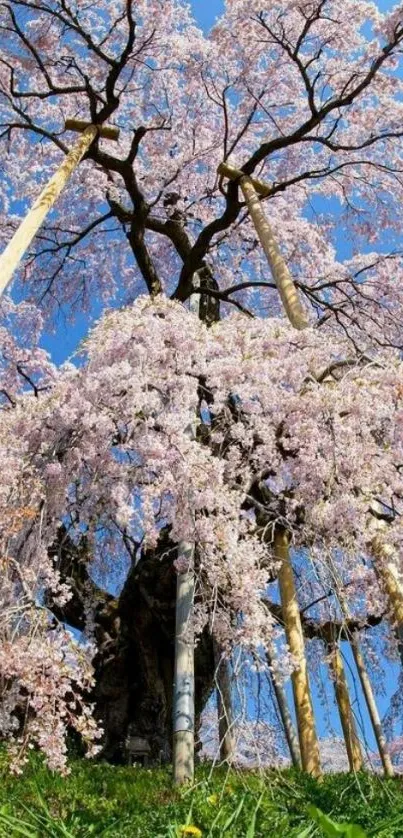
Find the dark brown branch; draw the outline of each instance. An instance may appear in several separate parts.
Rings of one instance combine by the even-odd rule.
[[[380,625],[385,616],[384,614],[380,616],[367,615],[365,620],[354,619],[341,621],[333,620],[326,621],[322,623],[314,621],[306,617],[303,609],[300,613],[301,621],[305,637],[309,639],[317,638],[321,639],[332,636],[336,633],[340,640],[349,640],[353,633],[359,631],[364,631],[370,628]],[[284,624],[282,609],[281,605],[265,600],[264,603],[270,613],[280,625]]]

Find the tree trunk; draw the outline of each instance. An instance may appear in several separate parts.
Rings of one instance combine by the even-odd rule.
[[[217,709],[220,757],[221,761],[230,764],[235,760],[236,745],[234,733],[234,726],[232,694],[230,668],[228,660],[223,656],[221,648],[215,639],[213,639],[214,654],[215,662],[215,675],[217,695]]]
[[[95,689],[91,699],[95,701],[97,718],[101,720],[104,731],[102,757],[109,761],[119,763],[127,761],[125,741],[128,734],[146,740],[152,762],[170,761],[172,751],[172,705],[174,658],[176,572],[173,566],[175,544],[171,543],[168,531],[162,531],[156,550],[143,553],[140,559],[130,570],[120,596],[114,597],[100,590],[87,575],[84,546],[81,551],[64,535],[63,547],[54,548],[59,556],[59,566],[64,578],[72,580],[74,595],[61,612],[49,603],[56,617],[85,633],[84,599],[90,592],[90,599],[96,602],[93,618],[95,638],[98,650],[95,660]],[[211,636],[205,631],[197,645],[195,657],[195,712],[197,729],[202,711],[214,687],[214,657]]]

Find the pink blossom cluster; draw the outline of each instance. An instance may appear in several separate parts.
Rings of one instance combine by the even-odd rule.
[[[93,684],[92,649],[79,644],[45,607],[44,593],[51,594],[54,602],[61,606],[70,598],[70,587],[64,582],[49,556],[47,548],[54,538],[60,518],[49,516],[44,480],[51,491],[51,480],[37,471],[29,446],[29,440],[20,434],[13,421],[25,401],[34,414],[42,393],[47,393],[56,378],[55,370],[44,352],[36,347],[40,329],[40,317],[32,306],[17,306],[8,301],[2,305],[5,324],[0,330],[2,339],[2,361],[0,365],[0,389],[4,397],[0,412],[0,444],[2,468],[0,491],[0,737],[8,742],[11,769],[19,774],[26,760],[29,748],[40,747],[51,769],[66,772],[66,729],[75,728],[87,743],[89,756],[96,751],[101,732],[94,721],[87,696]],[[13,316],[25,329],[25,342],[15,343]],[[49,471],[58,468],[54,463],[49,463]],[[58,514],[63,509],[59,501]]]

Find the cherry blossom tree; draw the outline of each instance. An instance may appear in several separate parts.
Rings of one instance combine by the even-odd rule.
[[[21,395],[13,408],[4,411],[4,459],[15,457],[15,435],[22,443],[17,459],[28,463],[40,485],[41,509],[20,548],[18,537],[13,552],[16,563],[30,546],[34,568],[51,544],[59,543],[58,563],[63,573],[63,545],[68,537],[67,551],[86,551],[86,557],[75,556],[81,589],[67,603],[50,593],[51,610],[61,619],[73,625],[78,595],[86,599],[89,632],[96,614],[102,626],[102,609],[114,612],[113,596],[99,602],[89,569],[96,558],[113,564],[125,545],[134,562],[114,616],[118,635],[120,618],[133,601],[127,602],[140,551],[145,557],[164,540],[172,579],[175,562],[175,544],[185,540],[197,543],[197,574],[199,582],[195,614],[196,635],[213,632],[223,649],[241,644],[250,651],[269,647],[280,630],[276,623],[280,608],[265,595],[268,579],[275,579],[280,566],[273,541],[273,528],[279,526],[291,531],[294,549],[308,550],[317,581],[307,585],[310,599],[326,585],[332,593],[342,587],[357,625],[378,618],[383,601],[371,559],[373,549],[372,502],[375,497],[392,507],[400,496],[401,418],[402,365],[395,349],[377,353],[376,359],[357,357],[355,364],[345,364],[351,345],[326,328],[298,333],[277,318],[249,320],[238,313],[209,328],[175,301],[140,299],[132,306],[105,316],[86,341],[87,362],[82,369],[67,365],[36,401],[29,392]],[[317,635],[342,618],[337,601],[316,596]],[[189,414],[200,403],[201,418],[208,400],[214,411],[214,420],[202,422],[195,441],[186,432]],[[403,532],[399,515],[389,523],[388,542],[399,549]],[[113,648],[113,636],[102,642],[104,655]],[[145,626],[131,627],[144,636]]]
[[[22,651],[19,670],[2,666],[3,735],[24,731],[23,745],[37,741],[54,765],[63,763],[63,732],[72,717],[90,741],[97,735],[83,702],[93,677],[82,649],[67,638],[64,624],[83,632],[96,646],[93,699],[106,730],[105,754],[116,759],[129,722],[150,741],[154,756],[169,756],[174,592],[178,543],[196,543],[197,592],[195,605],[197,716],[211,691],[214,673],[213,635],[228,654],[234,646],[270,651],[281,634],[281,609],[269,586],[275,586],[280,564],[273,543],[276,528],[285,531],[308,569],[297,593],[306,637],[323,637],[328,625],[352,632],[391,617],[382,574],[388,551],[401,550],[401,327],[402,85],[398,72],[403,35],[402,6],[382,15],[374,3],[332,0],[271,3],[265,11],[252,0],[232,0],[208,37],[203,35],[180,0],[98,3],[96,7],[59,0],[11,0],[1,6],[0,113],[3,176],[1,241],[7,243],[25,210],[69,148],[63,125],[69,116],[120,127],[119,146],[97,138],[23,261],[13,289],[21,303],[3,302],[1,438],[4,442],[1,512],[8,524],[2,552],[6,564],[4,650],[15,635],[42,659],[45,643],[58,707],[51,734],[40,727],[41,689],[27,675]],[[310,326],[299,334],[284,321],[274,283],[236,180],[226,181],[216,170],[224,160],[269,184],[262,204],[303,303]],[[61,306],[71,316],[99,305],[116,308],[103,316],[85,343],[81,365],[55,369],[37,344],[41,323],[52,324]],[[130,566],[119,595],[98,584],[126,564]],[[344,262],[334,243],[341,228],[352,245]],[[28,602],[33,615],[14,626],[13,598],[23,610]],[[193,293],[201,296],[200,321],[185,307]],[[196,440],[187,435],[190,413],[199,415]],[[275,666],[289,672],[294,664],[286,650]],[[62,681],[53,673],[64,654],[67,666]],[[21,723],[22,699],[28,699],[28,727]]]

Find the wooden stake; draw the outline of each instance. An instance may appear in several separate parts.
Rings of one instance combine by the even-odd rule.
[[[275,676],[272,671],[273,651],[266,654],[268,664],[270,671],[270,677],[278,707],[279,712],[283,727],[291,758],[292,763],[295,768],[301,769],[301,761],[298,740],[290,712],[285,692],[281,683],[277,681]]]
[[[251,179],[243,175],[239,181],[248,209],[269,264],[273,278],[280,295],[285,311],[290,322],[295,328],[301,330],[306,328],[309,324],[304,311],[301,305],[296,287],[286,264],[282,256],[269,223],[266,218],[260,201]]]
[[[319,748],[315,727],[314,718],[305,653],[304,640],[289,550],[289,538],[287,532],[276,527],[274,539],[275,556],[282,561],[278,579],[279,583],[283,617],[287,641],[291,652],[297,664],[297,668],[292,673],[292,683],[300,746],[302,769],[316,777],[321,777],[321,772]]]
[[[5,292],[10,281],[22,258],[26,252],[49,211],[56,201],[67,182],[97,135],[106,136],[112,139],[117,139],[118,129],[93,125],[70,120],[65,124],[74,130],[80,130],[84,124],[85,128],[83,133],[68,153],[61,165],[41,192],[0,257],[0,296]]]
[[[271,272],[288,318],[294,327],[301,330],[310,325],[300,302],[296,287],[286,264],[282,256],[269,223],[266,218],[257,193],[264,197],[271,194],[271,187],[263,182],[245,175],[241,170],[227,163],[221,163],[217,170],[220,175],[238,181],[244,196],[250,215],[270,266]]]
[[[386,739],[383,733],[382,726],[373,692],[371,683],[367,673],[363,657],[358,643],[354,636],[350,640],[353,654],[367,706],[384,771],[386,776],[390,777],[394,777],[394,771],[389,753]]]
[[[386,739],[384,735],[380,718],[372,687],[365,665],[360,646],[355,635],[350,633],[349,640],[359,677],[378,748],[380,757],[386,777],[394,777],[394,771],[389,753]],[[344,618],[348,622],[350,618],[349,610],[342,591],[339,588],[337,595]]]
[[[361,770],[363,765],[363,759],[360,742],[357,734],[355,721],[351,706],[347,681],[343,661],[338,642],[336,638],[329,638],[328,642],[329,660],[329,664],[334,676],[334,684],[337,703],[349,762],[351,772],[357,772]]]

